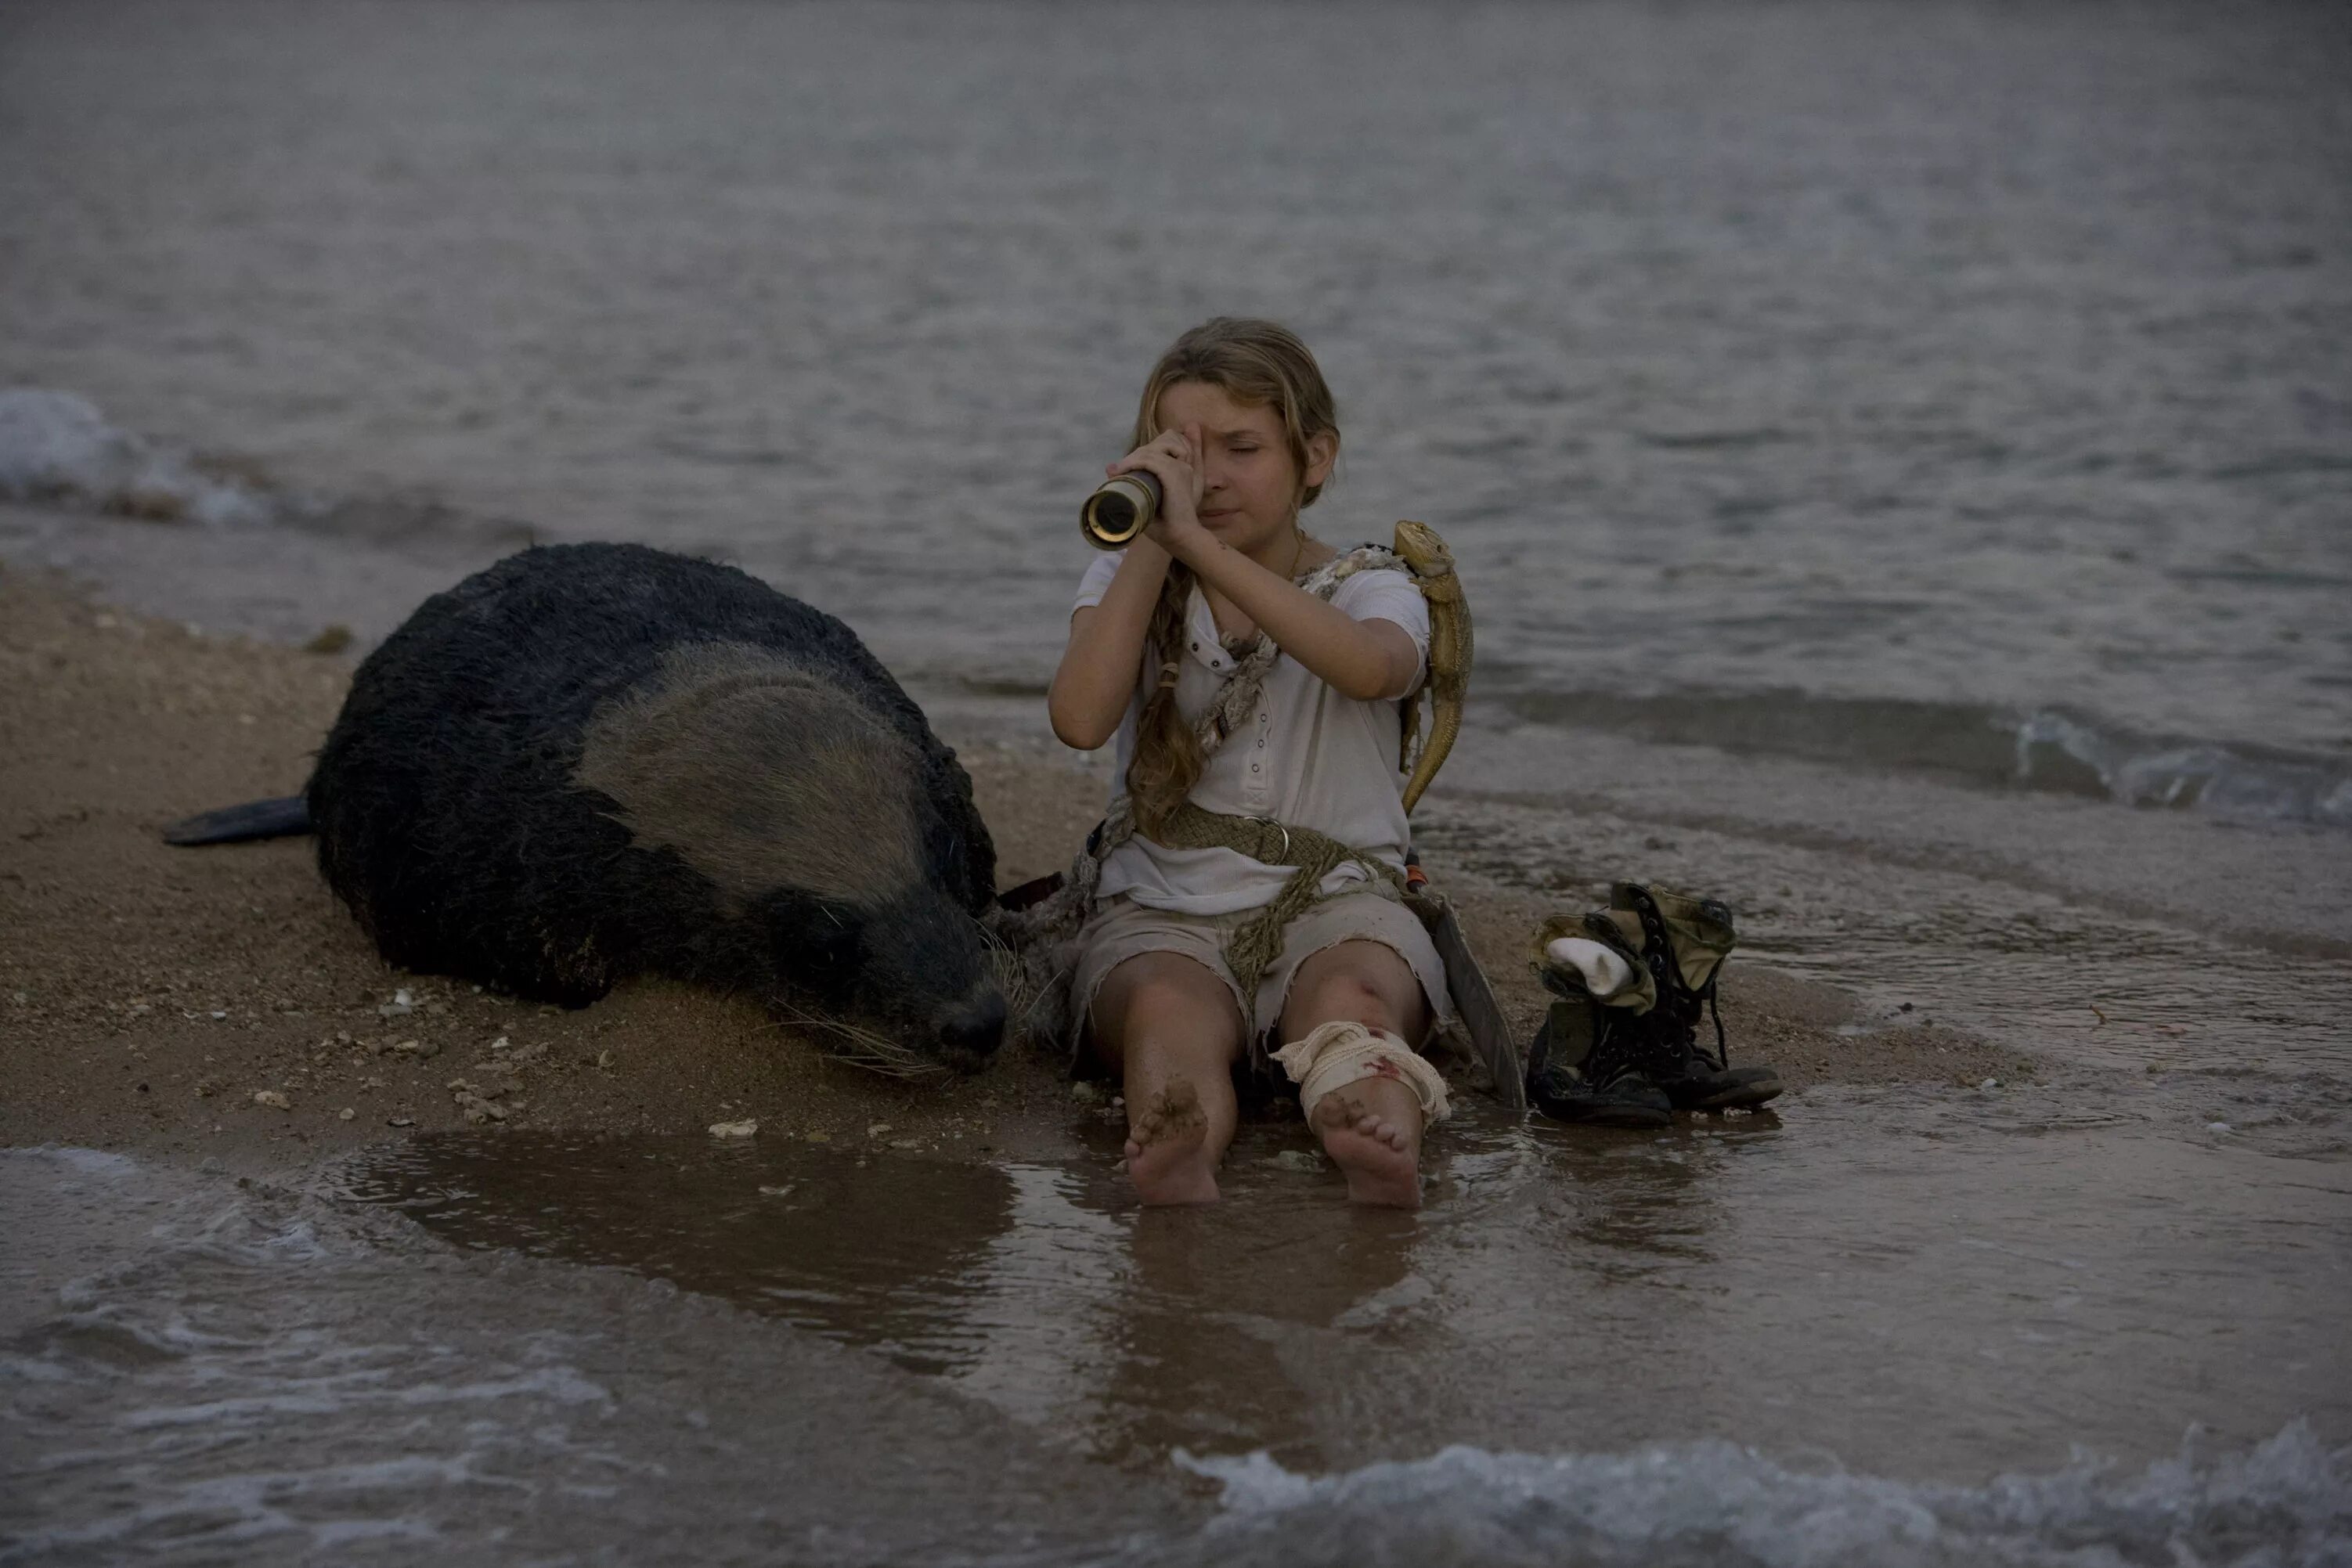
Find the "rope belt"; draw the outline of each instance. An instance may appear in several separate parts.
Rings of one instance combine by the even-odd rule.
[[[1264,864],[1295,868],[1276,898],[1227,937],[1224,957],[1245,998],[1255,998],[1262,973],[1280,955],[1284,928],[1322,898],[1320,883],[1338,866],[1352,861],[1387,881],[1402,902],[1408,892],[1403,874],[1370,852],[1356,849],[1316,830],[1260,818],[1213,812],[1187,800],[1150,837],[1169,849],[1222,848],[1234,851]]]

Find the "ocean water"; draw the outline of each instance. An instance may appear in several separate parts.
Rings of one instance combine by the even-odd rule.
[[[0,16],[0,382],[84,398],[119,428],[305,495],[299,527],[467,559],[517,539],[625,536],[730,558],[847,618],[910,680],[1034,693],[1049,673],[1084,551],[1072,514],[1124,432],[1143,371],[1175,331],[1214,311],[1276,315],[1316,344],[1343,405],[1342,480],[1308,521],[1345,543],[1420,517],[1452,541],[1479,617],[1481,704],[1496,716],[2258,818],[2343,821],[2352,808],[2352,33],[2338,7],[1929,4],[1208,6],[1183,21],[1115,5],[932,5],[600,4],[25,4]]]
[[[122,601],[215,628],[299,640],[332,620],[380,637],[425,595],[526,540],[628,537],[732,559],[856,626],[956,741],[1052,751],[1038,710],[1085,549],[1073,516],[1164,340],[1216,310],[1280,316],[1316,344],[1342,403],[1343,476],[1308,521],[1341,542],[1418,516],[1452,541],[1478,620],[1471,727],[1415,825],[1430,863],[1577,908],[1617,874],[1717,892],[1740,911],[1739,957],[1850,991],[1849,1031],[1969,1030],[2032,1061],[2021,1082],[1822,1085],[1759,1115],[1637,1138],[1512,1123],[1483,1104],[1433,1144],[1433,1203],[1419,1217],[1350,1216],[1278,1124],[1246,1128],[1223,1211],[1139,1217],[1100,1158],[1065,1166],[827,1161],[816,1149],[524,1137],[417,1140],[272,1189],[80,1150],[0,1154],[0,1563],[367,1560],[1229,1563],[2352,1563],[2352,1375],[2341,1320],[2352,1247],[2352,22],[2328,5],[1007,5],[20,3],[0,8],[0,559],[76,570]]]

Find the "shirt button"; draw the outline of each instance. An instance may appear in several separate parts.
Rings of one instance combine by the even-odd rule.
[[[1260,768],[1259,765],[1254,763],[1250,770],[1255,774],[1259,772]]]
[[[1258,748],[1263,749],[1265,745],[1265,739],[1261,738],[1256,744]]]

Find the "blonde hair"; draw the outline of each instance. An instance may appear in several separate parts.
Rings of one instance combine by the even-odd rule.
[[[1212,385],[1244,405],[1271,408],[1278,416],[1300,486],[1296,507],[1313,505],[1324,486],[1303,483],[1310,462],[1309,444],[1319,435],[1339,436],[1333,398],[1310,350],[1297,335],[1276,322],[1221,316],[1184,332],[1163,354],[1147,377],[1129,445],[1138,448],[1160,435],[1159,404],[1168,390],[1185,382]],[[1176,709],[1173,668],[1181,656],[1194,573],[1180,563],[1171,563],[1149,624],[1146,643],[1161,673],[1146,700],[1127,778],[1127,790],[1138,826],[1149,835],[1159,830],[1189,795],[1206,762],[1191,727]]]

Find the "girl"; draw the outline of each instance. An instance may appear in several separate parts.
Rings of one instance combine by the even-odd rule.
[[[1071,978],[1075,1012],[1095,1051],[1122,1074],[1130,1125],[1126,1168],[1147,1205],[1214,1202],[1217,1166],[1235,1129],[1233,1065],[1273,1034],[1317,1134],[1359,1202],[1417,1207],[1422,1130],[1446,1113],[1444,1082],[1412,1050],[1449,1012],[1442,964],[1420,921],[1395,899],[1408,835],[1397,769],[1401,706],[1423,679],[1430,627],[1423,595],[1406,572],[1361,565],[1303,532],[1298,517],[1328,479],[1340,444],[1331,396],[1308,350],[1274,322],[1218,318],[1186,333],[1161,357],[1144,386],[1130,451],[1107,472],[1150,472],[1163,500],[1144,537],[1093,563],[1078,591],[1068,643],[1047,699],[1055,733],[1079,750],[1116,740],[1124,789]]]

